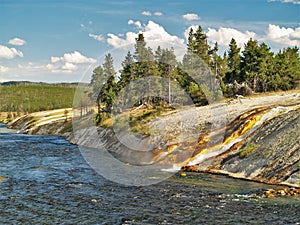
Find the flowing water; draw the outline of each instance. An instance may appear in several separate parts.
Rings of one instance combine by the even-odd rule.
[[[140,187],[127,187],[108,181],[93,171],[82,157],[77,147],[68,143],[64,138],[51,136],[33,136],[11,133],[2,125],[0,129],[0,224],[248,224],[300,224],[299,210],[300,210],[299,198],[287,198],[263,199],[255,195],[268,188],[278,188],[272,186],[207,174],[188,173],[185,178],[177,174],[165,181],[155,185]]]

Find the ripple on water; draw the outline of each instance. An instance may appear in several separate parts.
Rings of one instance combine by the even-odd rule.
[[[0,175],[8,179],[0,181],[0,223],[17,224],[148,224],[210,224],[225,223],[229,224],[260,223],[275,223],[279,221],[285,224],[298,222],[299,202],[287,200],[263,199],[255,197],[253,193],[269,188],[265,185],[232,179],[222,176],[211,176],[207,174],[199,174],[187,173],[186,178],[177,174],[168,180],[158,184],[144,187],[126,187],[106,180],[92,170],[82,157],[76,146],[70,144],[60,137],[53,137],[31,136],[15,134],[0,134]]]

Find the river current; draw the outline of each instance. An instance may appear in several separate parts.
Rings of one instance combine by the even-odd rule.
[[[182,177],[178,174],[158,184],[140,187],[127,187],[107,180],[93,170],[85,161],[81,155],[79,149],[61,137],[49,136],[34,136],[12,133],[0,125],[0,224],[300,224],[300,198],[281,198],[269,199],[257,197],[257,193],[269,188],[280,188],[258,183],[233,179],[223,176],[199,173],[187,173],[187,177]]]

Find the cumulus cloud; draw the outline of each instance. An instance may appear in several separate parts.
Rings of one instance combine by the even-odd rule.
[[[242,48],[243,48],[244,44],[251,38],[255,39],[257,37],[256,33],[248,31],[243,32],[233,28],[227,28],[219,27],[221,28],[217,29],[208,28],[208,30],[206,33],[208,40],[211,44],[218,42],[219,46],[228,46],[233,37],[236,41],[238,46]],[[191,28],[195,31],[197,30],[198,26],[194,25],[192,25],[187,29],[185,30],[184,35],[187,41],[188,35]]]
[[[117,48],[125,47],[131,44],[133,44],[135,43],[135,39],[137,36],[137,34],[132,32],[127,32],[125,36],[125,39],[121,38],[118,36],[114,34],[110,33],[107,34],[108,37],[107,42],[110,45]]]
[[[137,33],[131,32],[127,32],[125,36],[125,38],[121,38],[114,34],[109,33],[108,36],[109,37],[107,41],[110,46],[117,47],[117,48],[130,45],[135,43],[135,39],[138,35],[142,31],[145,38],[145,40],[151,47],[151,43],[157,43],[157,44],[162,46],[163,47],[168,47],[163,44],[168,45],[184,45],[184,39],[182,39],[174,35],[169,34],[162,26],[152,21],[149,21],[148,24],[141,26],[139,31]],[[132,24],[133,21],[128,21]]]
[[[137,28],[142,28],[142,25],[140,21],[137,21],[129,20],[128,23],[130,25],[134,24]]]
[[[52,63],[63,62],[78,64],[85,63],[95,63],[96,61],[95,59],[91,58],[89,58],[83,55],[80,52],[76,51],[72,52],[74,53],[66,53],[61,57],[51,57],[51,61]]]
[[[196,14],[192,13],[191,13],[189,13],[182,16],[185,20],[191,21],[198,20],[201,18]]]
[[[72,63],[66,62],[62,67],[62,69],[67,70],[77,70],[78,68],[78,66],[77,66]]]
[[[83,55],[79,52],[77,51],[75,51],[71,53],[66,53],[61,57],[51,57],[51,63],[50,63],[45,66],[47,70],[49,70],[53,73],[70,73],[75,71],[79,69],[79,68],[78,64],[93,63],[97,62],[96,61],[95,59],[87,57]]]
[[[144,11],[143,10],[142,15],[148,16],[151,16],[153,14],[149,11]]]
[[[266,41],[270,41],[279,45],[286,46],[299,46],[300,44],[300,27],[293,29],[294,28],[289,28],[281,27],[277,25],[269,24],[267,32]]]
[[[0,73],[3,72],[7,72],[8,71],[8,67],[7,67],[0,65]]]
[[[51,57],[51,61],[52,63],[56,63],[62,60],[61,59],[60,57]]]
[[[15,37],[17,38],[14,38],[10,40],[9,41],[8,43],[12,45],[21,46],[27,43],[26,42],[26,41],[22,39]]]
[[[10,48],[6,46],[0,45],[0,58],[4,58],[9,59],[15,58],[16,56],[23,57],[23,53],[20,51],[14,48]]]
[[[283,3],[289,3],[296,4],[300,4],[300,1],[298,0],[268,0],[268,2],[275,2],[279,1]]]
[[[105,40],[105,39],[101,34],[99,35],[94,34],[90,33],[89,32],[89,37],[90,37],[100,42],[104,42]]]
[[[166,31],[162,26],[152,21],[149,21],[144,30],[144,36],[146,40],[146,41],[163,42],[168,42],[178,44],[183,44],[184,42],[184,40],[177,37],[178,36],[172,35],[171,35],[168,33]]]
[[[214,29],[208,28],[208,32],[206,34],[208,38],[211,42],[218,42],[219,45],[227,46],[230,42],[233,37],[236,41],[239,47],[243,47],[245,43],[247,43],[250,38],[255,39],[256,39],[256,34],[253,32],[247,31],[243,32],[232,28],[228,28],[220,27],[218,30]]]

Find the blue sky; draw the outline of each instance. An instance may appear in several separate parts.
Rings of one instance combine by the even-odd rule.
[[[293,46],[300,46],[300,0],[294,0],[159,0],[129,0],[125,1],[115,0],[78,0],[68,1],[48,0],[44,1],[38,0],[22,0],[16,1],[0,0],[0,82],[11,80],[22,80],[56,82],[62,82],[81,81],[83,76],[90,73],[92,68],[98,64],[105,53],[115,49],[123,49],[123,45],[133,45],[134,39],[139,32],[144,32],[147,41],[159,43],[171,43],[180,48],[184,48],[186,41],[186,34],[190,27],[201,25],[207,34],[210,43],[218,41],[221,51],[225,51],[231,38],[235,38],[241,47],[251,36],[261,42],[266,42],[275,52],[284,47]]]

